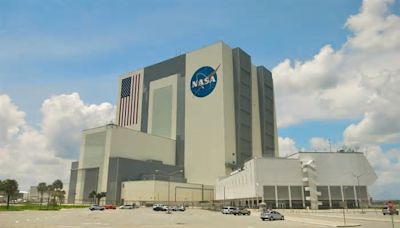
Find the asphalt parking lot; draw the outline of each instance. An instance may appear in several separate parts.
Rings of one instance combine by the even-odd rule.
[[[149,208],[140,208],[131,210],[120,210],[90,211],[87,209],[67,209],[59,211],[34,211],[0,212],[0,228],[17,227],[50,227],[65,228],[88,227],[190,227],[206,227],[235,228],[243,227],[247,228],[268,227],[318,228],[319,227],[336,227],[343,224],[343,219],[341,213],[304,213],[285,211],[284,214],[286,219],[283,221],[261,221],[256,212],[249,216],[244,216],[224,215],[219,212],[197,209],[188,209],[184,212],[173,212],[171,215],[164,212],[156,212]],[[354,225],[359,225],[362,227],[379,228],[392,227],[390,216],[384,216],[375,213],[359,214],[354,213],[347,215],[347,224]],[[400,221],[398,215],[395,218],[395,227],[400,228]]]

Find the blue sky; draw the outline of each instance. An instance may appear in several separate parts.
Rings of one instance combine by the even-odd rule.
[[[11,95],[21,108],[29,113],[28,119],[34,123],[40,118],[38,111],[43,100],[53,94],[73,92],[79,92],[83,100],[89,103],[110,102],[115,103],[116,92],[115,79],[122,73],[154,63],[217,41],[222,40],[233,47],[239,46],[251,54],[255,63],[264,65],[270,69],[285,58],[300,59],[311,57],[325,44],[330,43],[334,46],[340,46],[345,40],[348,33],[343,25],[350,14],[356,13],[360,6],[360,1],[303,1],[296,4],[292,1],[251,1],[243,5],[244,1],[83,1],[0,1],[0,36],[3,43],[11,53],[1,53],[0,69],[1,91]],[[28,95],[31,99],[21,96],[21,91]]]
[[[330,141],[335,150],[344,144],[355,145],[378,154],[388,155],[388,160],[373,165],[382,168],[387,162],[400,167],[399,159],[395,156],[400,149],[397,125],[392,128],[393,132],[382,134],[388,124],[379,122],[400,114],[397,109],[382,108],[380,104],[397,104],[392,95],[381,91],[380,86],[370,82],[370,77],[382,74],[388,78],[398,78],[399,68],[392,61],[398,54],[399,41],[390,38],[396,37],[397,20],[400,10],[400,2],[392,0],[378,1],[319,0],[217,1],[102,1],[66,1],[0,0],[0,94],[7,95],[21,120],[10,123],[6,129],[14,137],[29,128],[33,128],[48,141],[46,134],[53,133],[49,108],[60,104],[57,99],[74,99],[85,112],[79,121],[70,121],[76,125],[71,132],[80,131],[79,127],[91,126],[86,120],[86,114],[101,110],[103,116],[112,115],[109,106],[100,106],[101,102],[115,105],[117,79],[119,75],[222,40],[232,47],[240,47],[252,56],[252,62],[258,65],[264,65],[274,73],[280,137],[290,139],[287,153],[300,149],[326,149],[326,140]],[[373,57],[381,54],[383,59],[388,59],[384,64]],[[322,144],[311,144],[312,138],[319,138]],[[0,145],[10,145],[8,135]],[[71,137],[76,149],[80,140]],[[369,66],[375,66],[379,71],[370,70]],[[69,158],[77,159],[75,151]],[[377,195],[382,196],[387,193],[377,191]],[[389,193],[399,198],[399,193]],[[396,72],[387,76],[384,72]],[[397,184],[387,180],[390,186]],[[72,96],[59,98],[64,94]],[[85,125],[77,124],[85,120]],[[378,46],[384,42],[387,46]],[[310,72],[309,68],[318,69]],[[313,102],[306,103],[307,98]],[[299,77],[302,82],[293,78]]]

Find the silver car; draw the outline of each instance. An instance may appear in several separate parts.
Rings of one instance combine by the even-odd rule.
[[[135,207],[135,205],[131,205],[127,204],[126,205],[122,205],[118,208],[121,209],[134,209]]]
[[[276,211],[265,211],[267,212],[262,212],[260,217],[263,221],[266,220],[271,220],[269,221],[276,220],[284,220],[284,216],[278,212]]]
[[[103,211],[104,209],[105,208],[96,204],[94,204],[90,206],[89,209],[89,210],[94,211],[95,210],[99,210]]]

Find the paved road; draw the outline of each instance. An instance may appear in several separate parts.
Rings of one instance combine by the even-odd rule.
[[[286,220],[282,221],[261,221],[257,215],[247,216],[222,215],[221,213],[197,209],[189,209],[184,212],[173,212],[171,215],[164,212],[155,212],[148,208],[142,208],[131,210],[120,210],[90,211],[87,209],[72,209],[57,211],[33,211],[11,212],[0,212],[0,228],[17,227],[54,227],[58,228],[99,227],[143,227],[147,228],[156,227],[191,227],[195,228],[199,227],[240,228],[276,227],[277,228],[322,228],[331,227],[335,225],[342,224],[342,220],[334,217],[324,217],[316,215],[292,214],[286,214]],[[391,228],[390,222],[348,219],[347,223],[360,224],[364,227],[373,228]],[[396,228],[400,228],[400,223],[396,223]]]

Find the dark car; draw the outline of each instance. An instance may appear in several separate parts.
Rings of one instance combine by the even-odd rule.
[[[89,209],[90,210],[92,211],[97,210],[102,210],[100,211],[104,210],[104,207],[100,206],[96,204],[94,204],[90,206]]]
[[[244,207],[238,207],[234,209],[231,213],[231,214],[236,215],[249,215],[252,213],[249,210]]]
[[[262,212],[260,217],[263,221],[266,220],[271,220],[269,221],[276,220],[284,220],[284,216],[278,212],[276,211],[264,211],[266,212]]]
[[[156,211],[167,211],[168,207],[162,204],[154,204],[153,206],[153,210]]]

